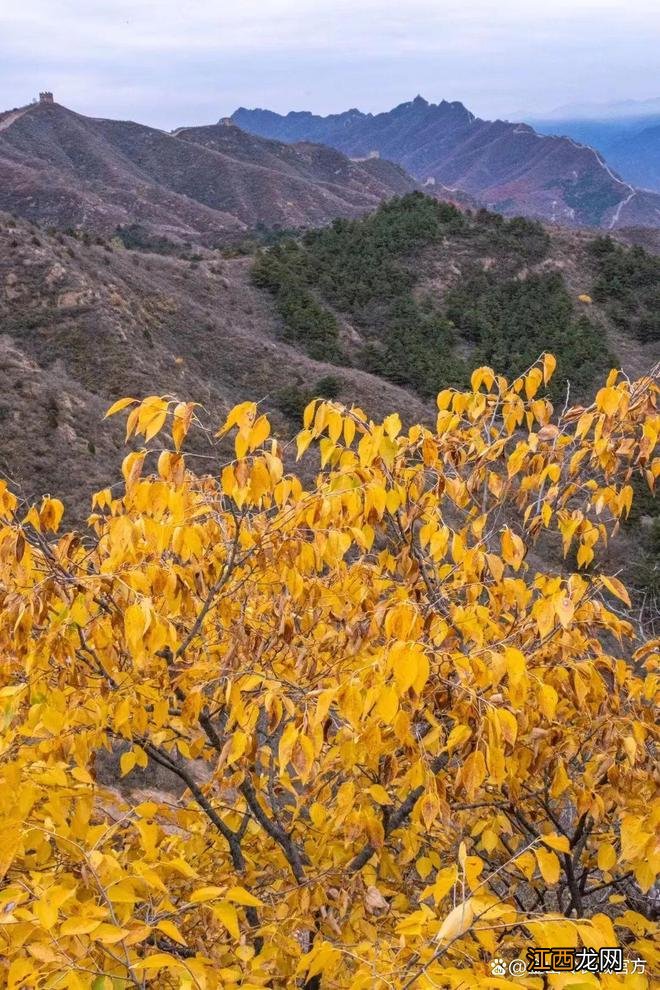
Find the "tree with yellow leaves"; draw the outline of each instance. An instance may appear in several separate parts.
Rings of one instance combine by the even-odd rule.
[[[657,643],[636,641],[623,609],[628,594],[617,576],[599,573],[596,552],[630,509],[634,471],[653,485],[660,465],[653,455],[660,429],[656,383],[611,374],[592,406],[555,413],[543,393],[555,361],[549,354],[512,384],[485,367],[473,372],[470,392],[440,392],[436,425],[404,428],[396,412],[375,424],[359,409],[316,400],[306,408],[297,456],[319,457],[315,485],[285,471],[286,456],[254,402],[239,405],[226,417],[215,471],[200,476],[186,462],[183,447],[200,414],[194,405],[157,397],[116,402],[109,413],[128,412],[127,437],[144,437],[145,448],[125,458],[123,497],[108,489],[95,495],[89,534],[59,533],[63,506],[49,497],[22,518],[10,490],[0,489],[0,743],[0,985],[14,988],[308,988],[648,987],[656,960],[649,898],[659,870],[656,840],[659,812],[654,762]],[[518,979],[494,974],[490,961],[524,959],[528,947],[617,948],[646,963],[646,975],[575,973]],[[103,749],[119,750],[126,783],[135,767],[161,766],[181,781],[182,798],[150,792],[132,800],[96,781],[95,756]],[[535,544],[538,559],[557,561],[554,573],[541,573],[528,559]],[[575,574],[559,562],[571,550],[577,552]],[[221,459],[230,437],[234,456]]]

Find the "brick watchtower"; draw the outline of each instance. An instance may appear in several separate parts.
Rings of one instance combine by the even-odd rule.
[[[39,93],[39,102],[44,103],[53,104],[54,100],[53,93],[49,91],[44,91]]]

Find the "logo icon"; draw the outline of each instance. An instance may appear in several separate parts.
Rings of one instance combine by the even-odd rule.
[[[505,960],[499,957],[496,957],[491,960],[490,966],[492,975],[497,976],[504,976],[507,971],[507,964]]]

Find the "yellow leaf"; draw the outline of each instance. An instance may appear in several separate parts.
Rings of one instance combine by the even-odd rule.
[[[172,421],[172,437],[177,451],[180,450],[182,444],[188,432],[192,420],[193,410],[193,403],[178,403],[173,410]]]
[[[240,886],[232,886],[225,895],[228,900],[244,906],[252,906],[256,907],[263,906],[264,902]]]
[[[127,607],[124,613],[124,627],[127,640],[132,649],[138,649],[142,647],[144,635],[150,625],[151,615],[149,605],[146,601],[142,600]]]
[[[129,930],[110,923],[103,923],[93,930],[93,940],[98,941],[104,944],[112,945],[122,940],[129,934]]]
[[[33,960],[24,958],[16,957],[10,964],[6,973],[7,983],[7,990],[15,990],[20,985],[26,987],[27,985],[24,981],[26,977],[33,973]]]
[[[522,563],[525,553],[525,548],[521,538],[514,533],[509,528],[505,528],[502,533],[501,540],[502,556],[505,561],[517,571]]]
[[[145,970],[167,968],[178,970],[182,968],[182,963],[170,954],[161,952],[153,954],[144,959],[140,960],[133,964],[133,968],[137,970]]]
[[[544,716],[551,722],[554,718],[558,702],[558,695],[555,689],[551,685],[545,684],[540,689],[538,698],[539,702],[539,707]]]
[[[431,792],[427,792],[420,800],[420,813],[425,825],[428,830],[438,815],[440,810],[440,806],[437,796]]]
[[[307,429],[300,432],[296,437],[297,451],[297,459],[300,459],[309,446],[313,439],[312,431]]]
[[[611,843],[605,843],[601,844],[598,848],[597,861],[598,868],[604,872],[609,871],[616,865],[618,856],[614,847]]]
[[[526,878],[531,881],[535,871],[536,863],[534,856],[531,852],[525,852],[515,857],[515,864],[521,871]]]
[[[55,533],[58,529],[64,513],[64,505],[59,499],[45,498],[39,513],[39,517],[42,531],[50,530]]]
[[[166,400],[152,397],[151,401],[145,400],[140,411],[139,422],[139,432],[143,433],[147,442],[159,433],[165,422],[167,415],[169,403]]]
[[[398,435],[401,430],[401,420],[398,414],[394,413],[386,418],[383,423],[384,430],[387,436],[393,439]]]
[[[637,815],[627,814],[622,817],[620,832],[621,844],[621,857],[626,861],[633,861],[644,855],[652,835],[650,831],[644,828],[644,821]]]
[[[600,579],[603,585],[616,597],[623,602],[629,607],[631,607],[631,600],[625,587],[620,580],[614,577],[607,577],[603,575],[600,575]]]
[[[132,404],[136,403],[138,401],[133,398],[121,398],[111,405],[105,414],[104,418],[110,417]]]
[[[570,844],[568,838],[563,835],[559,835],[555,833],[542,835],[542,840],[545,845],[556,851],[566,853],[570,852]]]
[[[458,879],[458,873],[456,865],[444,868],[437,873],[434,884],[432,886],[433,896],[436,904],[439,904],[452,888]]]
[[[216,900],[225,895],[225,892],[223,888],[216,886],[207,886],[196,889],[189,898],[190,903],[194,904],[199,903],[203,903],[212,900]]]
[[[368,792],[379,805],[388,805],[393,803],[393,801],[383,786],[379,784],[374,784],[368,788]]]
[[[266,415],[260,415],[250,430],[249,443],[249,450],[255,450],[261,447],[270,434],[270,423]]]
[[[355,436],[356,430],[356,425],[354,420],[348,415],[344,420],[344,424],[343,428],[344,432],[344,443],[346,447],[350,447]]]
[[[71,935],[88,934],[94,931],[102,922],[102,918],[92,918],[81,916],[74,916],[64,921],[60,927],[60,931],[61,935]]]
[[[424,910],[418,910],[402,918],[397,923],[395,929],[397,933],[405,937],[415,937],[422,934],[430,921],[430,916],[428,912]]]
[[[304,783],[309,779],[313,769],[315,753],[313,744],[309,737],[300,733],[294,745],[291,756],[291,763]]]
[[[231,739],[231,744],[227,759],[228,764],[235,762],[243,756],[248,746],[248,737],[243,731],[236,729],[233,733]]]
[[[4,818],[2,833],[0,837],[0,880],[3,880],[5,876],[12,864],[21,845],[22,839],[19,822]]]
[[[623,738],[623,745],[631,765],[634,766],[636,761],[637,751],[637,744],[633,736],[630,735]]]
[[[575,606],[568,594],[561,592],[556,595],[553,602],[555,611],[559,619],[561,624],[565,629],[570,626],[573,619]]]
[[[545,385],[550,380],[556,368],[556,360],[554,356],[548,352],[543,355],[543,378]]]
[[[483,871],[484,863],[478,856],[467,856],[463,865],[466,881],[471,890],[475,890],[479,885],[478,881]]]
[[[135,767],[137,758],[135,753],[132,749],[130,751],[123,753],[120,758],[120,768],[122,777],[125,776]]]
[[[240,938],[240,930],[237,913],[235,907],[227,901],[214,906],[212,910],[213,915],[221,922],[233,938],[237,940]]]
[[[52,929],[56,922],[58,917],[58,910],[56,905],[50,903],[44,895],[35,905],[35,912],[42,926],[46,929]]]
[[[376,714],[387,724],[391,724],[399,708],[399,700],[396,690],[390,685],[385,685],[380,692],[374,709]]]
[[[526,671],[526,664],[524,656],[518,648],[506,647],[504,654],[509,682],[513,685],[518,684],[524,676]]]
[[[506,767],[504,753],[501,747],[494,742],[486,746],[486,762],[491,783],[498,785],[504,782],[506,775]]]
[[[556,798],[565,793],[570,788],[570,780],[563,764],[560,760],[554,774],[550,789],[550,793],[552,797]]]
[[[305,408],[303,415],[303,424],[306,429],[310,427],[313,421],[317,402],[314,398],[311,402],[309,402]]]
[[[301,958],[296,969],[297,974],[306,973],[308,983],[313,977],[325,972],[331,972],[335,970],[341,957],[340,951],[328,941],[316,941],[312,950]]]
[[[536,859],[543,879],[549,884],[557,884],[560,874],[560,862],[556,855],[541,847],[535,850]]]
[[[172,921],[166,919],[159,922],[156,927],[168,937],[179,944],[183,945],[187,944],[182,934]]]
[[[438,408],[441,412],[449,408],[454,393],[453,389],[443,389],[437,396],[436,400]]]
[[[465,934],[469,929],[472,923],[474,916],[471,899],[456,906],[445,918],[438,932],[436,938],[439,943],[449,942]]]
[[[433,868],[433,865],[431,861],[428,857],[423,856],[418,858],[415,864],[416,869],[420,877],[425,880]]]
[[[399,646],[393,650],[393,670],[399,696],[404,695],[415,682],[418,672],[418,667],[417,663],[418,659],[417,653],[411,650],[406,650],[405,647]]]
[[[596,396],[596,404],[597,408],[608,416],[614,415],[618,408],[623,395],[619,389],[614,387],[606,387],[599,390]]]
[[[495,713],[503,739],[512,746],[515,744],[518,732],[518,725],[516,717],[512,712],[504,708],[497,708]]]
[[[481,751],[473,751],[467,758],[461,770],[461,778],[467,794],[470,799],[472,799],[485,780],[487,775],[487,770],[484,755]]]
[[[185,877],[194,878],[198,875],[189,863],[180,857],[176,857],[167,863],[167,866]],[[156,884],[155,877],[158,875],[154,873],[154,878],[152,878],[150,882]]]
[[[447,739],[446,747],[449,752],[454,749],[460,746],[469,739],[472,734],[470,727],[462,724],[458,724],[452,728]]]
[[[527,399],[532,399],[536,393],[543,379],[543,372],[538,367],[534,367],[525,378],[525,391]]]

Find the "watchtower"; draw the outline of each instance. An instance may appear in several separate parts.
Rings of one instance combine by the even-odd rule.
[[[39,93],[39,102],[43,104],[54,104],[54,99],[52,91],[44,91]]]

